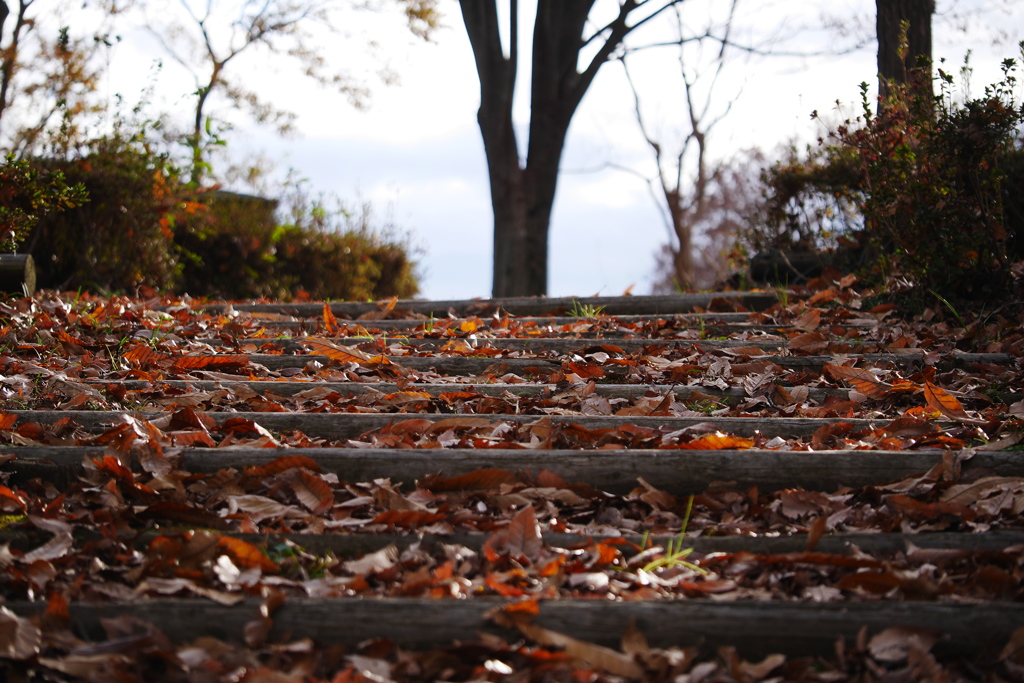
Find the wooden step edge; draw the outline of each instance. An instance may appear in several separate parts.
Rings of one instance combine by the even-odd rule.
[[[872,635],[887,628],[903,626],[942,634],[935,650],[945,656],[995,655],[1009,640],[1014,630],[1024,625],[1024,604],[985,602],[967,604],[903,603],[884,601],[827,603],[684,600],[615,602],[600,600],[573,599],[541,602],[534,624],[588,642],[617,649],[630,622],[645,634],[652,648],[699,646],[710,654],[721,646],[735,646],[743,656],[754,659],[778,652],[792,656],[831,655],[840,637],[852,646],[862,628]],[[272,617],[271,641],[308,638],[323,646],[338,644],[353,646],[372,638],[386,638],[406,649],[429,648],[476,640],[479,632],[495,633],[514,640],[522,636],[494,625],[488,614],[510,603],[503,599],[337,598],[288,598]],[[71,602],[69,609],[72,631],[90,641],[105,641],[102,620],[127,614],[158,626],[173,642],[184,643],[204,635],[232,642],[244,642],[245,625],[259,617],[262,600],[249,597],[231,606],[200,599],[179,598],[143,599],[128,603],[97,603]],[[45,609],[45,602],[9,601],[3,607],[22,617],[38,615]]]
[[[489,356],[437,355],[427,357],[405,356],[388,356],[390,362],[414,370],[436,370],[445,374],[467,374],[478,375],[495,366],[507,365],[507,372],[521,372],[535,366],[540,371],[552,371],[561,367],[562,358],[500,358]],[[925,358],[923,353],[892,354],[882,353],[855,354],[851,353],[821,356],[800,356],[767,354],[749,357],[749,361],[766,361],[785,368],[800,369],[820,369],[829,364],[839,364],[849,360],[858,360],[862,363],[893,365],[899,367],[911,367],[924,364]],[[272,370],[305,367],[308,362],[316,362],[325,366],[333,363],[328,357],[320,354],[270,354],[248,353],[249,360]],[[995,353],[957,353],[940,357],[935,365],[939,367],[967,367],[976,363],[996,365],[1008,365],[1015,362],[1015,357],[1009,354]]]
[[[688,450],[573,450],[483,449],[409,449],[263,448],[255,449],[186,449],[181,452],[185,471],[208,474],[226,468],[240,469],[265,464],[284,456],[302,455],[316,462],[322,471],[335,473],[341,481],[358,482],[388,477],[397,483],[410,484],[428,475],[456,476],[492,467],[530,475],[548,469],[571,483],[584,483],[611,494],[626,494],[638,486],[638,477],[676,496],[719,490],[745,490],[755,486],[765,492],[796,488],[825,491],[884,484],[924,473],[945,461],[953,452],[937,450],[903,451],[861,451]],[[100,457],[107,452],[100,448],[0,447],[0,455],[16,456],[0,465],[1,470],[16,473],[15,482],[38,477],[54,483],[70,483],[81,470],[82,459]],[[965,472],[977,471],[989,476],[1024,477],[1024,461],[1015,450],[978,452],[958,466]]]
[[[130,391],[143,391],[168,387],[187,391],[248,390],[261,394],[272,393],[282,396],[291,396],[304,391],[323,389],[343,395],[358,395],[370,393],[392,394],[402,391],[427,393],[433,396],[454,392],[469,392],[487,396],[503,396],[507,393],[517,396],[537,396],[549,390],[554,395],[564,392],[573,392],[573,388],[562,390],[552,384],[528,383],[520,384],[494,383],[488,384],[411,382],[402,386],[389,382],[329,382],[310,378],[305,380],[177,380],[152,380],[88,379],[80,382],[101,389],[112,385]],[[632,399],[653,392],[663,396],[671,392],[684,401],[696,393],[725,401],[741,401],[750,397],[741,387],[731,387],[724,390],[717,387],[696,385],[596,384],[593,392],[602,397]],[[819,401],[832,397],[849,398],[850,389],[810,387],[807,394],[808,399]],[[790,391],[795,388],[791,385],[778,385]]]
[[[891,533],[839,533],[822,536],[812,550],[817,553],[844,554],[854,547],[871,555],[904,553],[912,548],[958,550],[969,552],[1001,552],[1007,549],[1024,545],[1024,530],[1002,530],[973,533],[941,532],[924,532],[917,534]],[[316,555],[332,554],[342,558],[358,557],[395,544],[400,550],[416,545],[427,550],[439,549],[442,545],[460,545],[479,552],[490,535],[462,533],[449,535],[415,534],[244,534],[217,532],[245,540],[256,545],[268,546],[283,542],[292,543]],[[752,536],[685,536],[681,546],[701,555],[713,553],[749,553],[761,555],[801,554],[808,550],[807,534],[782,537]],[[544,543],[550,547],[567,549],[583,547],[592,543],[613,543],[627,557],[632,557],[641,547],[666,546],[681,542],[677,535],[640,535],[610,536],[594,534],[543,533]],[[152,532],[139,537],[137,544],[146,545],[159,534]]]
[[[783,536],[693,536],[628,534],[617,536],[581,532],[565,533],[546,532],[542,534],[544,544],[550,548],[573,549],[604,543],[612,544],[626,557],[632,557],[644,548],[674,544],[694,551],[690,559],[713,553],[748,553],[761,556],[793,555],[797,563],[806,552],[831,555],[846,555],[853,549],[875,556],[905,553],[915,548],[931,550],[954,550],[969,553],[999,553],[1024,546],[1024,530],[1008,529],[977,532],[866,533],[858,532],[824,534],[810,549],[807,534]],[[492,534],[460,532],[450,534],[418,533],[243,533],[227,530],[214,530],[216,534],[240,539],[262,548],[271,548],[283,544],[294,545],[313,555],[355,559],[393,545],[401,551],[414,546],[429,552],[442,552],[445,545],[461,546],[479,552]],[[0,529],[0,542],[22,552],[28,552],[49,540],[49,535],[38,531],[8,526]],[[183,528],[173,527],[120,536],[123,540],[140,549],[148,548],[154,539],[186,533]],[[74,532],[77,543],[108,538],[99,532],[82,529]]]
[[[388,343],[397,343],[414,349],[418,352],[434,352],[443,353],[442,349],[446,344],[462,342],[474,348],[520,351],[577,353],[587,348],[603,346],[614,346],[627,351],[636,351],[647,348],[693,347],[720,350],[739,348],[755,348],[763,350],[777,350],[785,348],[789,339],[762,339],[758,338],[745,340],[666,338],[655,339],[633,338],[622,339],[557,337],[493,337],[480,335],[462,337],[430,338],[403,337],[396,335],[384,339]],[[291,349],[311,338],[327,339],[344,348],[368,341],[364,339],[347,337],[337,338],[315,335],[266,338],[243,338],[236,341],[241,348],[256,346],[261,349],[270,346]],[[220,338],[202,341],[216,349],[226,345]],[[839,345],[845,342],[836,341]]]
[[[545,420],[552,424],[574,424],[589,430],[610,429],[631,426],[667,432],[695,428],[702,432],[718,430],[727,434],[750,437],[756,434],[769,438],[777,436],[792,438],[811,435],[821,427],[838,423],[847,423],[854,429],[875,429],[891,422],[891,418],[820,418],[786,417],[782,418],[702,416],[696,417],[552,415],[496,414],[384,413],[364,413],[195,411],[198,416],[218,426],[231,419],[249,420],[273,432],[298,430],[310,436],[333,439],[354,439],[361,435],[405,420],[424,420],[430,422],[462,420],[461,426],[469,425],[468,420],[533,425]],[[33,422],[49,425],[64,419],[69,419],[88,431],[102,430],[124,421],[124,415],[148,421],[170,415],[174,409],[163,411],[141,411],[14,410],[4,413],[15,416],[15,425]],[[948,422],[936,422],[937,427],[950,426]],[[463,428],[453,421],[452,427]]]
[[[599,333],[607,335],[617,334],[603,322],[610,320],[619,325],[642,325],[659,321],[672,321],[676,328],[704,330],[709,334],[724,332],[762,331],[771,332],[796,331],[792,324],[780,322],[756,322],[756,313],[720,313],[714,314],[680,313],[664,315],[655,314],[602,316],[585,318],[561,316],[538,317],[534,316],[500,318],[501,323],[495,323],[495,317],[480,317],[484,331],[502,330],[509,319],[518,325],[549,327],[556,328],[596,326]],[[431,330],[438,320],[448,320],[444,317],[434,319],[410,318],[366,319],[362,320],[339,318],[336,322],[340,327],[350,329],[361,327],[371,332],[378,330],[382,332]],[[321,309],[316,315],[298,318],[271,313],[245,312],[246,316],[268,330],[321,329],[325,326]],[[880,325],[879,321],[872,318],[853,318],[833,323],[849,329],[870,330]],[[596,333],[581,329],[578,333],[586,335]],[[466,318],[455,318],[451,320],[463,320]]]
[[[462,300],[399,300],[393,308],[426,316],[447,317],[452,310],[461,315],[474,315],[482,317],[500,311],[520,316],[566,315],[569,311],[587,309],[609,315],[630,314],[669,314],[698,312],[697,309],[709,309],[716,300],[733,303],[753,311],[766,309],[778,302],[775,291],[752,291],[669,295],[610,297],[524,297]],[[205,304],[195,307],[210,311],[224,311],[229,304],[235,311],[262,312],[277,312],[306,317],[322,315],[324,302],[309,303]],[[380,311],[382,307],[372,302],[330,302],[332,312],[354,318],[364,314]]]

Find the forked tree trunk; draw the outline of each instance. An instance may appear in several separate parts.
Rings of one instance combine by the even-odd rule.
[[[935,10],[935,0],[876,0],[876,31],[878,42],[877,64],[879,77],[879,93],[884,96],[888,94],[888,81],[905,84],[908,80],[908,71],[916,67],[919,56],[931,60],[932,48],[931,17]],[[901,23],[908,22],[906,55],[901,60],[900,49]],[[932,93],[931,78],[925,78],[922,82],[923,95],[930,97]]]
[[[507,55],[502,47],[496,0],[460,0],[463,18],[472,47],[480,81],[481,102],[478,117],[488,166],[494,222],[493,296],[530,296],[547,294],[549,228],[562,152],[571,119],[598,70],[633,27],[626,26],[627,16],[639,6],[633,1],[621,3],[618,16],[607,24],[599,42],[589,41],[596,54],[580,71],[580,52],[586,42],[583,37],[593,0],[538,0],[533,38],[529,138],[525,159],[521,159],[511,113],[518,58],[518,0],[509,0],[510,26]],[[648,18],[681,0],[666,0]]]

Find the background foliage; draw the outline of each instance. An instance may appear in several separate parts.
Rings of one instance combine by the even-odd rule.
[[[1006,59],[1001,80],[985,89],[982,97],[956,99],[953,77],[938,69],[939,95],[927,97],[917,82],[927,72],[919,70],[906,85],[890,84],[891,93],[873,112],[866,83],[861,85],[863,114],[855,120],[847,120],[801,159],[795,154],[771,168],[765,176],[767,200],[764,224],[747,231],[747,238],[754,246],[801,250],[824,249],[836,252],[836,264],[878,281],[898,281],[918,305],[939,296],[948,300],[981,301],[1011,296],[1016,285],[1011,265],[1024,257],[1024,230],[1019,192],[1024,186],[1024,138],[1021,131],[1024,113],[1015,96],[1017,61]]]

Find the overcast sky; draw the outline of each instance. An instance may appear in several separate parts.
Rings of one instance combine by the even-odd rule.
[[[334,193],[349,201],[371,200],[380,215],[389,214],[422,250],[422,297],[438,299],[490,296],[491,219],[486,168],[475,116],[480,97],[472,56],[455,0],[441,0],[445,26],[430,44],[414,43],[393,16],[362,16],[400,77],[398,86],[374,86],[371,107],[358,111],[336,94],[326,92],[285,69],[271,68],[257,58],[234,65],[274,103],[298,113],[296,136],[285,138],[252,126],[239,127],[228,141],[234,151],[263,151],[281,170],[293,166],[318,190]],[[607,64],[583,102],[570,129],[551,229],[550,296],[618,295],[631,286],[637,295],[651,290],[655,253],[669,236],[642,178],[607,166],[627,166],[646,176],[653,173],[652,161],[632,115],[633,102],[618,64]],[[874,45],[848,54],[818,58],[735,58],[718,90],[718,106],[737,99],[729,114],[714,130],[710,143],[713,155],[724,157],[753,145],[769,151],[789,139],[812,140],[823,131],[810,121],[810,111],[831,112],[840,99],[856,114],[860,81],[875,82]],[[1001,58],[1016,55],[1015,38],[993,49],[993,30],[1024,38],[1021,4],[998,0],[973,0],[988,11],[967,36],[957,29],[957,22],[936,17],[934,54],[959,66],[968,47],[973,47],[977,87],[991,81]],[[816,25],[822,7],[838,16],[873,18],[873,1],[858,0],[822,2],[745,0],[760,12],[744,16],[745,26],[775,31],[783,50],[816,50],[853,41],[803,27]],[[668,138],[681,111],[672,95],[679,83],[671,79],[675,56],[668,51],[638,64],[635,74],[648,103],[650,118]],[[114,54],[109,88],[128,93],[141,91],[145,65],[156,56],[156,45],[136,32]],[[175,65],[166,62],[157,85],[165,91],[188,92],[189,82]],[[358,66],[363,48],[355,37],[349,45],[324,45],[324,53]],[[968,5],[940,0],[939,9],[945,16]],[[188,102],[172,98],[161,103],[187,112]],[[516,113],[522,123],[528,115],[528,104],[521,100]]]

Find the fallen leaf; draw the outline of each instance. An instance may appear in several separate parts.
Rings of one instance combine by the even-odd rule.
[[[310,337],[302,339],[302,344],[310,347],[319,353],[337,362],[346,363],[366,364],[371,360],[371,356],[353,346],[340,346],[325,340]]]
[[[365,555],[358,559],[344,562],[343,566],[346,571],[358,576],[367,576],[385,571],[398,563],[399,555],[398,547],[393,543],[381,549]]]
[[[439,475],[428,475],[417,482],[418,487],[437,492],[467,490],[480,490],[497,489],[504,484],[514,484],[520,482],[519,478],[510,471],[496,468],[485,468],[462,475],[446,478]]]
[[[949,419],[970,424],[986,424],[989,421],[972,418],[967,415],[959,401],[955,397],[944,390],[926,381],[924,387],[924,394],[927,405]]]
[[[325,331],[332,336],[337,335],[339,331],[339,327],[337,319],[334,314],[329,303],[326,300],[323,305],[323,318]]]
[[[616,676],[641,680],[645,672],[632,656],[601,646],[574,638],[570,636],[537,626],[521,620],[514,624],[522,634],[540,645],[563,649],[566,654],[583,661],[595,668]]]
[[[18,616],[4,606],[0,606],[0,655],[13,660],[26,660],[39,653],[42,643],[42,637],[38,628],[27,619]]]
[[[868,645],[868,650],[872,657],[878,661],[891,664],[896,664],[906,660],[912,650],[927,652],[937,643],[938,637],[935,632],[925,629],[902,626],[888,627],[871,638]]]
[[[879,381],[874,374],[866,370],[830,364],[826,364],[823,369],[834,379],[846,381],[862,394],[871,398],[880,399],[893,387],[885,383]]]
[[[218,541],[218,546],[226,553],[242,568],[258,568],[264,572],[275,573],[279,572],[279,566],[273,561],[267,557],[254,545],[244,540],[230,536],[221,536]]]

